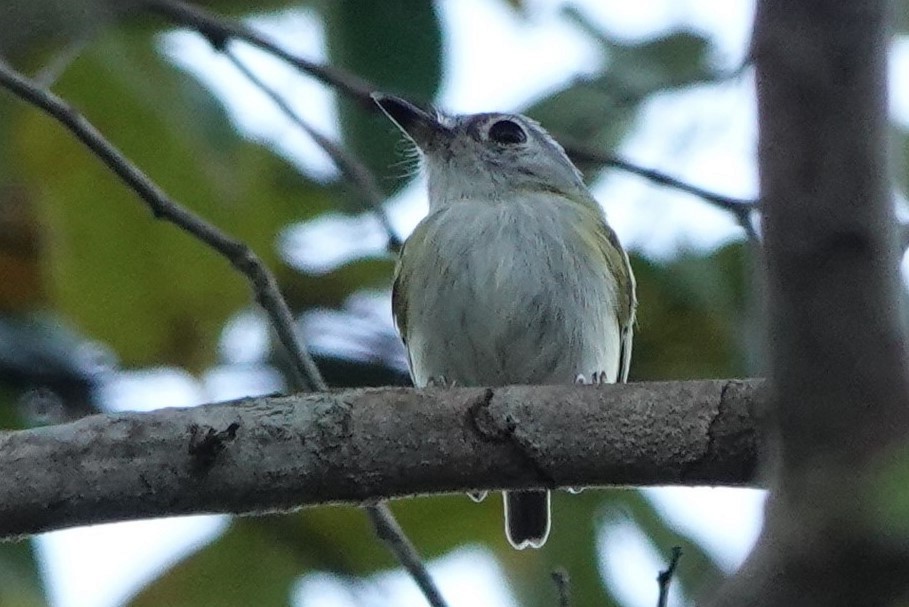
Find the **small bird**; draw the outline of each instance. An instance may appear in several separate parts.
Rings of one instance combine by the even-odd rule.
[[[395,322],[407,350],[414,385],[499,386],[513,384],[546,384],[624,382],[628,377],[636,303],[635,283],[628,257],[600,207],[560,145],[538,123],[520,114],[496,113],[450,116],[427,112],[398,97],[375,92],[373,100],[417,148],[428,176],[429,212],[405,242],[396,267],[392,301]],[[508,541],[517,549],[542,547],[550,531],[550,497],[547,489],[504,492],[505,525]]]

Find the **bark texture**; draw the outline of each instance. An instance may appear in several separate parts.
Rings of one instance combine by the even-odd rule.
[[[755,484],[758,436],[755,412],[763,395],[761,380],[716,380],[618,385],[432,389],[367,389],[251,399],[193,408],[92,416],[72,423],[38,429],[0,433],[0,539],[78,525],[191,513],[255,513],[288,510],[307,505],[343,502],[360,503],[424,493],[464,492],[468,490],[643,485],[712,485],[743,486]]]

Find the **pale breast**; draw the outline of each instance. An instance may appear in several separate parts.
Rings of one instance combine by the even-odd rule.
[[[614,382],[619,367],[620,333],[616,311],[616,284],[600,252],[591,248],[575,233],[585,215],[576,203],[545,195],[535,199],[506,205],[470,202],[456,204],[430,216],[420,225],[421,255],[405,257],[401,271],[407,283],[406,339],[415,383],[424,386],[430,378],[442,376],[461,385],[572,383],[577,375],[603,372]]]

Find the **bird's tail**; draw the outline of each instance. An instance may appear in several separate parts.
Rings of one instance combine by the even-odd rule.
[[[535,491],[513,491],[504,493],[505,524],[507,537],[512,546],[520,550],[528,547],[539,548],[545,543],[550,531],[550,491]]]

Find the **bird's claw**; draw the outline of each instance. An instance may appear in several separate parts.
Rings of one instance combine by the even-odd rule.
[[[427,382],[426,386],[432,388],[450,388],[454,387],[456,382],[454,380],[450,381],[443,375],[438,376],[430,377]]]
[[[576,377],[576,384],[593,385],[597,385],[609,383],[607,375],[605,371],[601,371],[592,373],[591,378],[588,382],[584,374],[578,374]]]

